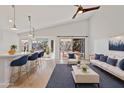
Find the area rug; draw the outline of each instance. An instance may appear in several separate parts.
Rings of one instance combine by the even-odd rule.
[[[52,74],[46,87],[47,88],[75,88],[75,85],[73,78],[71,73],[72,69],[71,65],[63,64],[57,64]],[[110,74],[103,70],[95,66],[91,65],[89,66],[100,75],[100,88],[124,88],[124,81],[122,81],[119,79]],[[94,88],[98,87],[94,84],[78,84],[78,86],[76,86],[76,88]]]

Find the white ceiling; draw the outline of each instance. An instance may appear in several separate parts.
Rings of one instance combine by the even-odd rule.
[[[57,24],[64,22],[71,21],[73,21],[72,17],[76,11],[76,7],[71,5],[57,5],[59,6],[55,5],[56,6],[52,5],[50,6],[42,5],[18,5],[14,6],[16,7],[16,24],[19,30],[17,31],[18,33],[22,32],[27,31],[29,30],[29,26],[28,17],[26,17],[30,15],[32,18],[32,27],[37,28],[35,29],[43,28]],[[12,6],[8,5],[4,6],[6,5],[1,5],[0,8],[0,29],[4,29],[8,30],[12,25],[12,23],[9,23],[9,19],[13,19],[13,10]],[[94,14],[94,12],[88,12],[90,13],[86,13],[82,15],[78,15],[74,20],[78,20],[85,19],[90,17],[92,17],[90,16]],[[92,7],[90,6],[83,6],[86,7]]]

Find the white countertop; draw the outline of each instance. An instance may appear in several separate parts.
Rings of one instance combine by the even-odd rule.
[[[28,55],[31,53],[27,53],[21,52],[22,53],[17,53],[13,55],[7,54],[9,53],[4,53],[0,54],[0,58],[11,58],[19,56]]]
[[[8,54],[10,53],[2,53],[0,54],[0,58],[11,58],[19,56],[28,55],[33,54],[30,52],[18,52],[13,55]],[[36,51],[33,53],[38,52],[42,52],[40,51]]]

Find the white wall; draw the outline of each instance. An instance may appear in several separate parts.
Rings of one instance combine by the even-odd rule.
[[[109,38],[120,35],[124,35],[124,6],[102,6],[98,12],[96,12],[95,16],[92,17],[90,21],[90,44],[91,48],[90,48],[91,53],[101,53],[119,55],[120,53],[120,56],[124,55],[124,52],[110,51],[108,49],[108,42]]]
[[[88,20],[84,20],[82,21],[70,22],[63,24],[62,24],[55,26],[44,29],[42,29],[39,31],[38,31],[36,35],[39,36],[37,35],[48,36],[83,36],[84,34],[84,36],[88,34]]]
[[[44,29],[40,29],[42,30],[36,32],[36,36],[39,37],[40,37],[44,36],[49,37],[49,36],[54,37],[55,43],[55,51],[56,49],[55,54],[57,59],[58,59],[59,53],[59,40],[57,36],[88,36],[89,34],[89,21],[88,19],[86,20],[71,22],[63,24],[62,24],[48,28]],[[88,48],[89,50],[88,45],[88,41],[86,38],[86,53],[88,56]],[[27,33],[22,33],[24,34],[20,34],[20,38],[24,38],[24,35],[27,35]]]
[[[0,30],[0,51],[6,52],[11,48],[9,47],[13,44],[17,45],[17,48],[19,45],[19,38],[17,34],[17,33],[10,31]],[[18,48],[16,49],[20,50]]]

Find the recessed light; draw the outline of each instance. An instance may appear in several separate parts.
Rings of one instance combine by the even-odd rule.
[[[12,23],[13,22],[10,18],[9,22]]]
[[[117,39],[121,39],[123,37],[119,36],[114,37]]]
[[[15,28],[10,28],[11,30],[15,30],[15,31],[19,29]]]

